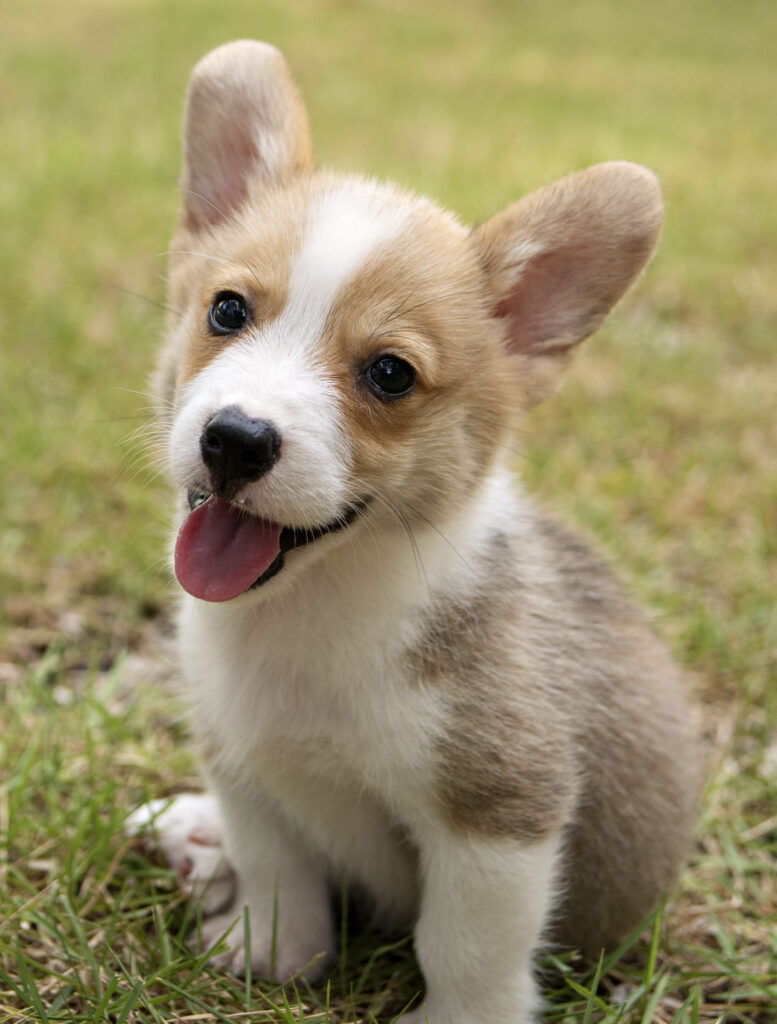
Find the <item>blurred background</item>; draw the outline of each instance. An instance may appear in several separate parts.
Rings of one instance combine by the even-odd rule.
[[[106,851],[116,820],[89,799],[81,772],[111,748],[122,756],[99,763],[117,804],[176,784],[192,766],[179,751],[176,712],[157,705],[171,670],[162,649],[174,593],[166,563],[170,508],[158,456],[149,445],[148,378],[163,325],[165,251],[176,219],[182,98],[190,68],[209,49],[236,36],[268,39],[283,50],[308,103],[319,164],[386,177],[435,197],[473,223],[551,179],[595,162],[626,157],[657,170],[665,191],[668,219],[659,252],[645,276],[598,336],[587,342],[560,396],[527,419],[519,471],[547,506],[597,537],[695,678],[715,755],[695,872],[685,886],[673,933],[704,949],[697,976],[720,978],[724,963],[749,963],[747,981],[699,982],[699,1006],[760,1022],[761,1007],[776,1006],[777,840],[777,292],[777,5],[771,0],[654,0],[649,4],[596,0],[562,4],[538,0],[219,0],[0,1],[0,599],[0,772],[9,863],[25,864],[25,849],[46,847],[50,874],[25,871],[10,915],[63,868],[59,843],[79,835],[65,805],[77,794],[90,805],[90,828],[105,828]],[[116,717],[110,727],[90,718],[85,693]],[[46,806],[43,824],[18,814],[27,800]],[[152,725],[118,727],[130,711]],[[35,758],[23,760],[36,736]]]

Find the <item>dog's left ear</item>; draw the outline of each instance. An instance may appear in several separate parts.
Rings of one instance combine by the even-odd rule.
[[[280,51],[269,44],[250,40],[241,40],[226,44],[210,52],[195,66],[189,83],[185,105],[183,170],[181,183],[185,226],[196,231],[218,223],[233,213],[247,197],[250,185],[273,182],[313,168],[312,145],[306,109]]]
[[[503,319],[507,349],[518,357],[527,404],[535,404],[550,396],[559,387],[574,347],[592,333],[644,268],[656,247],[663,217],[663,205],[658,181],[653,173],[636,164],[611,161],[571,175],[520,200],[476,230],[473,235],[486,275],[495,317]]]

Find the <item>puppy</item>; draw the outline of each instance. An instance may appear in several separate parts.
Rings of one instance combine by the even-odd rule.
[[[427,986],[424,1005],[401,1018],[407,1024],[512,1024],[533,1020],[538,1004],[531,957],[540,942],[566,943],[596,954],[631,930],[667,891],[688,846],[697,788],[696,756],[679,672],[602,564],[579,540],[540,515],[512,477],[513,437],[523,411],[554,393],[578,343],[593,332],[650,260],[662,222],[662,200],[654,174],[631,163],[605,163],[534,192],[473,231],[423,197],[372,180],[315,171],[306,112],[280,53],[265,43],[240,41],[215,49],[194,68],[186,102],[182,213],[170,263],[171,321],[158,375],[159,404],[182,515],[173,561],[181,585],[180,658],[209,793],[142,808],[130,822],[138,830],[154,819],[159,841],[186,889],[204,901],[204,943],[212,943],[248,908],[251,949],[240,925],[229,933],[223,966],[284,978],[301,971],[315,979],[335,950],[330,891],[345,875],[368,894],[381,920],[410,929]]]

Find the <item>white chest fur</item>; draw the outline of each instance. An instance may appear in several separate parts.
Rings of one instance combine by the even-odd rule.
[[[405,818],[429,779],[429,750],[445,716],[445,697],[409,678],[406,653],[418,638],[423,616],[434,596],[467,588],[476,573],[477,549],[494,520],[505,514],[504,480],[496,474],[473,511],[439,528],[415,531],[413,540],[400,528],[377,535],[362,527],[359,537],[336,545],[290,585],[260,601],[219,607],[186,599],[180,616],[180,649],[197,731],[203,734],[210,755],[229,773],[274,789],[287,800],[299,786],[317,780],[349,791],[370,792]]]

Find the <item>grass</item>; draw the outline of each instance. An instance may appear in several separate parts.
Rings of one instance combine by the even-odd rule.
[[[482,219],[533,186],[588,163],[617,156],[640,160],[659,170],[669,214],[660,253],[640,286],[579,358],[565,391],[528,421],[521,471],[543,501],[599,538],[698,683],[701,725],[711,744],[711,774],[694,855],[670,904],[625,945],[598,964],[547,955],[541,962],[550,1022],[777,1022],[777,451],[774,254],[777,245],[777,105],[773,61],[777,8],[767,0],[737,6],[711,0],[641,5],[592,0],[570,4],[401,0],[102,2],[31,0],[23,5],[2,0],[0,180],[0,372],[4,444],[0,450],[0,842],[0,1021],[391,1020],[421,985],[408,942],[387,950],[350,929],[328,987],[313,991],[246,983],[213,972],[185,946],[193,912],[181,903],[168,870],[148,863],[121,837],[122,815],[144,799],[197,784],[172,690],[166,626],[171,590],[164,555],[168,527],[164,484],[145,463],[138,432],[148,420],[146,381],[162,322],[164,252],[175,216],[180,102],[189,67],[212,45],[243,34],[269,38],[286,50],[308,101],[321,163],[376,173],[432,193],[470,219]]]

